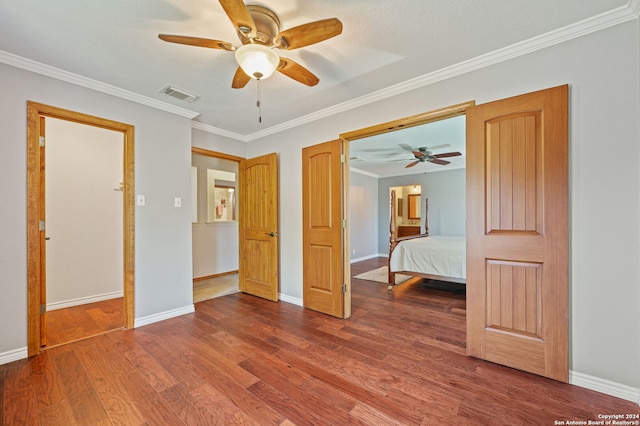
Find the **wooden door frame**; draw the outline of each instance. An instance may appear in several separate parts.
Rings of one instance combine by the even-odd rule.
[[[349,171],[349,158],[350,142],[369,137],[391,132],[438,121],[463,115],[465,115],[467,108],[475,106],[475,100],[458,104],[387,122],[338,135],[344,141],[345,163],[345,168],[347,172]],[[350,239],[349,208],[348,204],[349,196],[349,172],[345,174],[342,197],[345,205],[343,214],[346,219],[344,260],[345,280],[349,297],[345,300],[345,312],[351,312],[351,306],[350,259],[349,255]]]
[[[44,216],[44,200],[45,194],[41,184],[43,177],[41,148],[39,138],[41,130],[41,117],[49,117],[101,128],[122,133],[124,141],[123,160],[123,283],[124,313],[123,324],[125,328],[134,328],[135,266],[134,257],[135,253],[134,234],[135,221],[134,186],[134,126],[65,109],[28,101],[27,106],[27,303],[28,325],[27,329],[28,353],[30,357],[39,353],[41,349],[41,308],[44,260],[42,256],[43,242],[41,238],[40,221]]]

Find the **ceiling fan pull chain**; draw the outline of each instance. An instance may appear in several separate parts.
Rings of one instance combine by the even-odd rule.
[[[257,81],[257,101],[256,106],[257,104],[259,114],[258,121],[260,123],[262,122],[261,109],[261,81],[259,78]]]

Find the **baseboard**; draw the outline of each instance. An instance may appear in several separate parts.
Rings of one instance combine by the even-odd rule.
[[[354,263],[370,259],[380,257],[388,257],[388,254],[384,254],[378,253],[376,254],[374,254],[357,258],[350,259],[350,263]]]
[[[27,358],[28,356],[28,347],[23,347],[25,348],[21,348],[5,352],[0,354],[0,365],[6,364],[15,361]]]
[[[230,275],[238,274],[239,272],[238,270],[235,270],[231,271],[220,273],[204,276],[198,277],[194,277],[193,280],[194,283],[200,281],[212,279]]]
[[[293,304],[299,306],[303,307],[303,301],[301,298],[297,298],[282,294],[279,294],[279,300],[283,301],[284,302]]]
[[[46,304],[46,310],[51,311],[66,308],[108,300],[116,298],[123,297],[123,291],[119,291],[115,292],[97,295],[74,299],[65,301],[50,303]]]
[[[634,402],[640,405],[640,389],[631,387],[626,385],[614,382],[604,379],[573,371],[570,371],[569,383],[573,385],[589,389],[605,394],[623,399]]]
[[[140,327],[154,323],[172,318],[191,313],[195,312],[195,308],[193,304],[185,307],[163,312],[135,319],[134,328]]]

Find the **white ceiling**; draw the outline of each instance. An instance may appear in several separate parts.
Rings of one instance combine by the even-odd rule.
[[[9,62],[24,58],[66,73],[109,85],[145,98],[193,111],[198,114],[193,120],[211,131],[247,141],[272,129],[280,129],[314,114],[463,62],[570,27],[574,28],[588,22],[600,23],[606,17],[637,6],[637,0],[401,0],[277,0],[247,3],[269,7],[279,15],[283,30],[312,21],[333,17],[340,19],[344,27],[342,35],[295,51],[278,51],[311,70],[321,80],[317,86],[307,87],[278,73],[262,82],[262,123],[258,123],[256,82],[252,81],[243,89],[230,89],[236,65],[232,52],[166,43],[157,38],[158,33],[185,35],[224,40],[240,45],[235,30],[216,0],[1,0],[0,4],[0,61]],[[194,103],[185,103],[157,92],[168,83],[201,96]],[[406,137],[411,145],[427,146],[441,143],[426,137]]]

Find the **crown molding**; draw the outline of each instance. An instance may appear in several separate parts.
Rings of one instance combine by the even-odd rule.
[[[381,177],[377,174],[359,169],[354,167],[350,167],[350,172],[352,172],[358,174],[375,178],[379,178]]]
[[[0,63],[4,63],[19,68],[62,81],[128,100],[191,119],[197,117],[199,113],[179,107],[145,96],[95,80],[57,68],[25,58],[0,50]]]
[[[567,26],[501,49],[477,57],[406,81],[336,105],[315,112],[245,136],[248,141],[255,140],[340,113],[354,109],[451,78],[490,66],[595,32],[638,18],[640,14],[640,0],[632,0],[626,5]]]
[[[249,142],[246,136],[233,132],[229,131],[213,126],[196,121],[192,121],[192,128],[214,134],[227,137],[233,139],[244,142]]]

